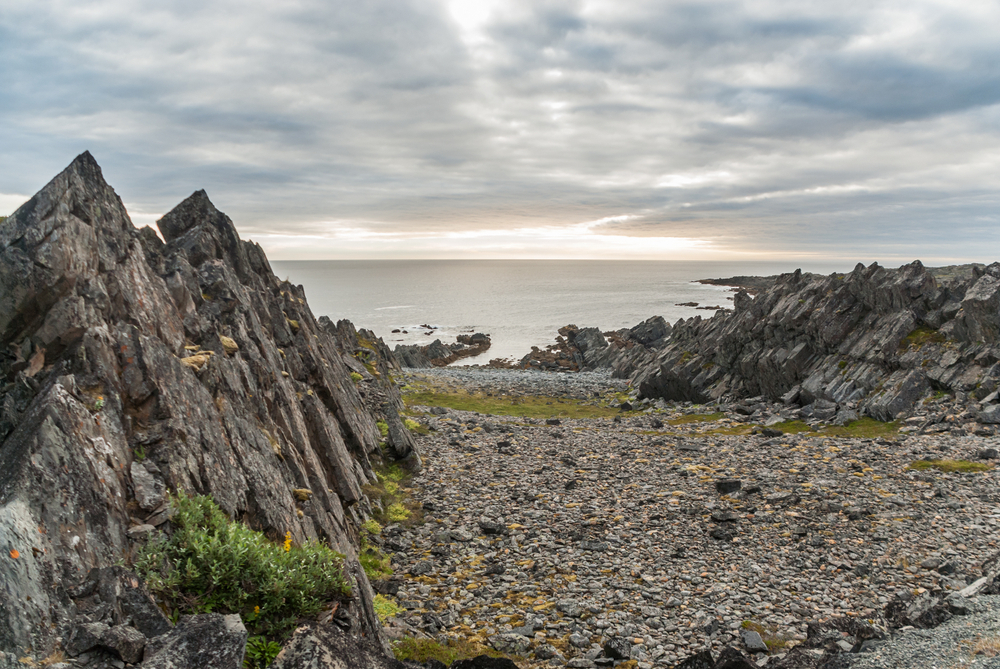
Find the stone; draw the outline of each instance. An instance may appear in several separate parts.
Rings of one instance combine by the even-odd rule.
[[[726,647],[721,650],[716,662],[714,669],[758,669],[755,663],[749,658],[736,648],[730,647]]]
[[[312,623],[297,628],[291,639],[284,646],[269,669],[349,669],[360,668],[371,669],[407,669],[407,665],[389,656],[381,646],[371,639],[347,634],[337,626]],[[189,665],[176,665],[176,669],[199,666],[195,664]]]
[[[146,511],[152,511],[162,504],[165,498],[165,486],[162,480],[155,477],[138,461],[133,461],[130,467],[132,482],[136,500],[140,508]]]
[[[482,517],[477,522],[480,529],[487,535],[498,535],[505,534],[507,530],[504,524],[492,519],[486,517]]]
[[[202,669],[241,669],[248,634],[238,614],[225,615],[217,614],[202,614],[182,617],[174,629],[167,633],[147,641],[142,669],[175,669],[181,667],[198,667]],[[275,668],[282,667],[276,661]]]
[[[573,599],[564,599],[556,601],[556,609],[568,616],[576,618],[582,616],[585,611],[578,601]]]
[[[527,653],[530,648],[530,641],[526,638],[518,634],[510,633],[500,633],[489,638],[489,642],[492,647],[501,653],[515,655],[522,655]]]
[[[627,638],[621,637],[614,637],[605,642],[603,646],[604,656],[617,660],[628,660],[631,656],[632,643]]]
[[[720,479],[715,481],[715,487],[717,492],[721,495],[728,495],[736,492],[740,490],[742,486],[742,481],[735,479]]]
[[[713,655],[710,650],[704,650],[686,658],[680,663],[675,665],[673,669],[715,669],[715,660]]]
[[[132,664],[142,661],[146,640],[145,636],[133,627],[126,625],[117,625],[107,629],[101,636],[100,642],[102,646],[114,651],[123,661]]]
[[[537,646],[534,651],[535,657],[542,660],[546,660],[555,658],[561,655],[555,647],[548,643],[544,643]]]
[[[984,449],[979,449],[976,454],[976,459],[989,460],[995,460],[1000,458],[1000,451],[994,448],[986,448]]]
[[[748,629],[741,629],[740,636],[746,650],[751,653],[770,652],[767,646],[764,642],[760,634],[756,631]]]
[[[98,622],[80,624],[75,627],[68,641],[65,646],[66,653],[71,657],[75,657],[99,645],[103,636],[110,627],[106,624]]]

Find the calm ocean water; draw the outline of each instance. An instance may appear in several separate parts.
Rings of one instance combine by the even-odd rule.
[[[358,327],[370,328],[390,345],[432,342],[435,337],[449,344],[461,332],[484,332],[492,335],[492,347],[483,357],[464,360],[464,364],[484,363],[495,357],[520,359],[534,344],[541,347],[554,341],[558,328],[571,323],[581,327],[596,326],[605,331],[630,327],[656,314],[671,322],[696,315],[709,318],[714,312],[676,305],[691,301],[703,306],[731,306],[730,289],[693,283],[696,279],[749,275],[768,275],[801,269],[826,273],[852,268],[824,264],[648,261],[544,260],[341,260],[335,261],[272,261],[274,273],[304,287],[313,313],[336,319],[348,318]],[[439,328],[428,336],[425,324]],[[410,334],[392,333],[393,329],[407,330]]]

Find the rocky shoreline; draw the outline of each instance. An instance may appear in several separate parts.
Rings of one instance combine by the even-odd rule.
[[[460,635],[524,658],[520,666],[612,666],[606,644],[619,639],[638,668],[671,667],[700,652],[734,647],[751,656],[756,632],[773,645],[770,653],[754,656],[754,666],[817,666],[834,658],[871,660],[886,647],[891,624],[883,613],[897,595],[953,596],[982,576],[984,565],[996,552],[1000,510],[996,471],[990,468],[998,440],[973,434],[838,436],[819,420],[803,435],[748,428],[749,415],[780,417],[787,407],[767,403],[702,406],[645,401],[615,418],[539,420],[427,408],[421,420],[431,431],[419,441],[428,466],[411,484],[424,506],[426,524],[413,529],[387,527],[383,543],[401,577],[379,587],[393,592],[407,612],[390,623],[394,634]],[[844,617],[872,622],[873,636],[860,655],[862,643],[847,633],[828,634],[817,647],[815,624]],[[470,391],[495,390],[490,372],[437,370],[434,377]],[[535,374],[552,380],[528,380],[526,390],[557,395],[566,389],[559,375]],[[914,462],[961,461],[979,463],[978,472],[946,473]]]

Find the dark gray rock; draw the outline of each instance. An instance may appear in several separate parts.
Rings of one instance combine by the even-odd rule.
[[[241,669],[248,634],[238,615],[203,614],[183,617],[172,631],[146,642],[143,669],[180,669],[186,667],[198,667],[202,669]]]
[[[721,495],[728,495],[740,490],[742,486],[742,482],[737,479],[720,479],[715,482],[715,487],[717,492]]]
[[[127,625],[117,625],[107,629],[102,635],[100,641],[100,645],[113,651],[126,663],[134,664],[143,659],[143,653],[146,643],[146,637],[136,629]]]
[[[481,655],[473,658],[455,661],[448,669],[518,669],[517,665],[511,660],[506,658],[496,658],[485,655]],[[380,669],[377,666],[372,669]]]
[[[719,655],[716,660],[715,669],[758,669],[754,661],[737,649],[732,647],[726,647],[721,650]]]
[[[162,504],[165,498],[165,486],[162,480],[153,476],[139,461],[133,461],[130,468],[135,498],[140,508],[146,511],[152,511]]]
[[[674,666],[674,669],[715,669],[715,660],[710,650],[704,650],[694,655],[690,656],[678,664]]]
[[[621,637],[613,637],[604,643],[603,650],[605,656],[617,660],[630,660],[632,645],[628,638]]]
[[[355,668],[376,669],[408,669],[406,665],[387,655],[379,644],[370,639],[345,634],[342,630],[333,625],[308,624],[297,629],[291,640],[287,642],[271,666],[271,669],[349,669]]]
[[[1000,327],[1000,312],[993,308],[999,298],[1000,264],[991,265],[979,276],[970,275],[939,283],[918,261],[896,269],[858,265],[850,274],[821,276],[796,272],[779,276],[753,298],[744,292],[736,293],[733,311],[705,319],[697,317],[676,323],[668,340],[651,363],[643,366],[631,377],[641,397],[707,403],[722,397],[747,398],[758,396],[806,405],[803,415],[820,420],[850,421],[852,411],[886,421],[912,410],[934,387],[954,393],[974,391],[982,381],[985,396],[996,387],[989,359],[981,356],[983,346],[996,344]],[[855,403],[857,408],[836,413],[836,405]],[[999,409],[987,408],[987,419],[995,414]]]
[[[73,630],[69,639],[65,646],[66,653],[71,657],[75,657],[99,645],[104,634],[110,627],[104,623],[96,622],[94,623],[85,623],[77,625]]]

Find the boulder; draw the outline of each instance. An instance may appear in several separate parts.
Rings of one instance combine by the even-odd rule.
[[[203,614],[183,617],[170,632],[149,640],[146,644],[142,669],[178,669],[186,667],[198,667],[202,669],[242,669],[248,633],[238,615]]]
[[[374,669],[408,669],[406,665],[385,654],[381,646],[369,639],[350,636],[334,625],[310,624],[298,628],[271,665],[271,669],[353,669],[357,668]]]

